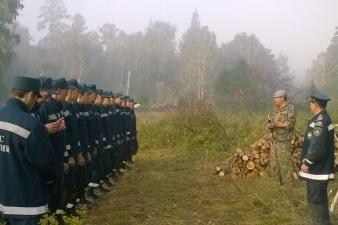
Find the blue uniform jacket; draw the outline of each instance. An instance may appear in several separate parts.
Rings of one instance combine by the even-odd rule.
[[[300,178],[307,180],[316,181],[326,181],[334,179],[334,174],[335,158],[334,151],[335,153],[334,138],[334,131],[331,119],[326,111],[322,111],[322,112],[313,117],[309,122],[305,135],[301,158],[302,162],[309,167],[309,173],[305,173],[301,171],[299,173]]]
[[[10,98],[0,111],[0,212],[7,217],[28,217],[42,214],[47,211],[48,193],[48,183],[52,183],[55,178],[55,157],[53,149],[49,140],[46,128],[37,119],[30,115],[25,104],[16,98]]]
[[[59,102],[52,98],[51,97],[48,101],[39,108],[39,115],[40,119],[43,124],[51,123],[56,121],[62,117],[62,109],[63,107],[61,102]],[[54,134],[50,135],[50,140],[55,151],[58,164],[58,166],[63,166],[64,158],[64,154],[66,150],[66,145],[65,132],[64,130]]]

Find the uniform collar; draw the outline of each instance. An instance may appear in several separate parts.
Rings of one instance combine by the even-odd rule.
[[[325,115],[326,114],[326,110],[324,110],[314,116],[313,117],[311,120],[312,121],[314,121],[318,119],[318,117],[322,116],[320,115]]]
[[[12,97],[8,99],[7,104],[12,106],[16,106],[25,112],[29,113],[29,110],[25,103],[21,101],[21,100],[14,97]]]

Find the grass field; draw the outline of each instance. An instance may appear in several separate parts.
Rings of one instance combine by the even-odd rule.
[[[253,225],[257,224],[272,225],[293,224],[297,225],[308,224],[305,194],[305,183],[296,180],[295,190],[296,213],[292,214],[286,197],[287,191],[285,187],[279,185],[270,178],[266,177],[253,180],[233,179],[229,177],[219,177],[214,174],[215,165],[225,161],[236,148],[246,146],[264,134],[264,123],[267,115],[263,113],[222,114],[218,115],[208,109],[203,109],[198,111],[186,110],[169,114],[139,114],[139,131],[140,151],[136,158],[136,163],[134,168],[122,177],[113,191],[100,200],[98,206],[90,211],[84,223],[90,225],[210,225]],[[302,129],[309,115],[305,113],[299,113],[297,129]],[[336,225],[338,220],[334,219]]]

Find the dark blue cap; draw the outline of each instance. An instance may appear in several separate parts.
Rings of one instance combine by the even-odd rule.
[[[67,84],[69,89],[79,89],[79,85],[76,79],[72,79],[68,81]]]
[[[89,92],[90,93],[95,92],[91,89],[93,88],[92,85],[84,84],[83,85],[84,89],[85,87],[85,92]],[[95,87],[96,89],[96,86]]]
[[[94,83],[93,85],[89,85],[89,87],[90,91],[95,92],[96,92],[96,86]]]
[[[326,102],[331,100],[328,96],[320,92],[320,91],[316,89],[312,91],[311,94],[311,100],[323,101]]]
[[[105,98],[109,98],[110,96],[109,92],[107,91],[103,91],[103,94],[101,96]]]
[[[80,92],[84,93],[87,92],[88,92],[88,90],[85,84],[79,84],[79,88]]]
[[[61,79],[53,80],[53,85],[52,85],[54,90],[63,89],[68,89],[68,87],[67,82],[65,78],[59,78]]]
[[[37,79],[29,77],[22,76],[21,76],[14,77],[11,88],[14,89],[29,91],[37,92],[38,94],[40,87],[40,81]]]
[[[98,95],[102,96],[103,94],[103,90],[101,89],[97,89],[96,92]]]
[[[38,78],[40,82],[40,89],[51,90],[52,88],[52,79],[48,77],[43,77],[45,76],[41,77]]]

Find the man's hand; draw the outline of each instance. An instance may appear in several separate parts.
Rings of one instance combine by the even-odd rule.
[[[68,161],[69,167],[74,167],[75,165],[75,161],[73,157],[69,157],[69,160]]]
[[[78,161],[78,165],[83,166],[85,165],[85,159],[82,155],[81,153],[77,155],[79,156],[77,157]]]
[[[309,167],[307,165],[303,164],[301,166],[301,171],[305,173],[309,173]]]
[[[48,132],[48,134],[54,134],[58,132],[59,132],[59,126],[58,122],[55,122],[51,123],[45,124],[45,126]]]
[[[57,131],[61,131],[65,129],[66,128],[65,123],[64,117],[59,118],[56,122],[58,124],[58,128],[59,130]]]
[[[69,170],[69,165],[66,163],[64,163],[64,170],[65,172]]]

